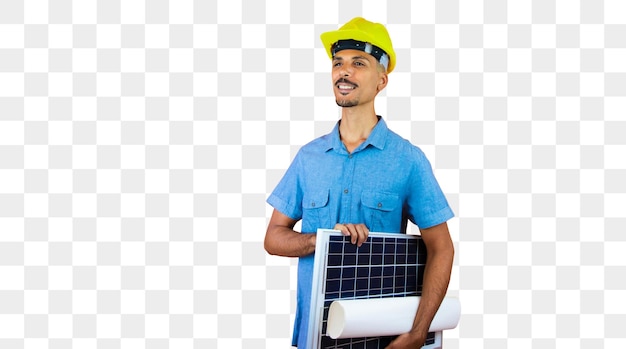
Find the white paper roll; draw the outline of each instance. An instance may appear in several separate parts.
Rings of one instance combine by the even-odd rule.
[[[330,304],[327,326],[327,335],[334,339],[345,338],[398,335],[410,331],[421,297],[398,297],[396,298],[378,298],[334,301]],[[461,307],[458,298],[445,297],[432,322],[429,331],[434,332],[455,328],[460,320]]]

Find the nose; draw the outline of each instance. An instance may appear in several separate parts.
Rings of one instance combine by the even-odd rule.
[[[339,72],[340,76],[345,77],[350,76],[352,71],[350,65],[345,64],[343,65],[342,65]]]
[[[340,71],[339,69],[339,76],[344,77],[344,78],[350,76],[352,73],[352,71],[348,68],[344,66],[343,68],[342,66]]]

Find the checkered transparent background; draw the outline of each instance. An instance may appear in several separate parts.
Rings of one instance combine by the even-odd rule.
[[[391,128],[421,147],[431,159],[435,172],[457,215],[450,224],[457,251],[449,294],[460,296],[464,312],[459,327],[444,334],[444,348],[625,348],[626,244],[626,4],[619,0],[477,0],[381,1],[134,0],[2,0],[0,10],[0,348],[153,348],[288,348],[290,341],[295,295],[295,260],[265,255],[262,243],[270,209],[264,201],[302,144],[329,131],[340,115],[331,94],[328,60],[318,36],[357,15],[388,24],[399,62],[376,106]]]

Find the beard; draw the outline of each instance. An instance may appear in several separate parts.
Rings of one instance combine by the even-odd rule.
[[[338,98],[336,98],[336,104],[341,107],[345,107],[347,108],[357,106],[359,103],[359,98],[357,97],[351,100],[349,99],[339,99],[343,97],[345,98],[345,96],[341,96]],[[355,88],[359,86],[358,85],[344,78],[341,78],[335,82],[335,85],[338,85],[340,83],[345,83],[353,85]]]
[[[348,100],[342,100],[336,99],[336,104],[341,107],[349,108],[350,107],[354,107],[358,105],[359,104],[359,100],[358,99]]]

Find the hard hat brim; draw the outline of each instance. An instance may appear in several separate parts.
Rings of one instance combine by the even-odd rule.
[[[380,47],[384,45],[374,38],[361,30],[342,29],[344,30],[338,30],[322,33],[320,37],[329,58],[332,59],[333,57],[331,50],[333,44],[341,40],[354,40],[366,42]],[[387,72],[391,72],[395,66],[395,58],[390,52],[386,52],[389,57],[390,55],[390,63]]]
[[[331,49],[332,45],[336,43],[341,40],[351,40],[349,39],[366,42],[373,44],[377,44],[373,40],[373,38],[362,31],[358,30],[340,30],[336,31],[326,32],[321,35],[321,39],[324,45],[324,47],[330,59],[332,59],[332,54]]]

